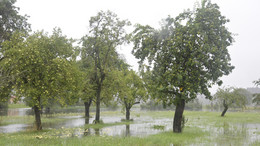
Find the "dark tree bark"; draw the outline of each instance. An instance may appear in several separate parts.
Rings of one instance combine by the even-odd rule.
[[[223,117],[227,111],[228,109],[228,107],[225,107],[221,115]]]
[[[128,124],[126,124],[126,136],[130,136],[130,125]]]
[[[126,120],[130,120],[130,108],[126,107]]]
[[[41,115],[41,111],[39,107],[38,106],[34,106],[35,117],[35,121],[37,130],[42,130],[41,120],[40,113]]]
[[[90,109],[89,111],[92,101],[92,100],[87,101],[89,102],[84,102],[85,108],[85,124],[89,124],[90,114]]]
[[[173,125],[173,132],[176,133],[181,133],[182,131],[182,123],[183,113],[185,106],[185,101],[186,100],[182,99],[180,101],[176,106],[174,118]]]
[[[100,121],[100,98],[101,90],[101,86],[100,84],[97,90],[96,106],[96,112],[95,123],[99,123]]]
[[[228,105],[224,99],[223,103],[224,109],[221,115],[223,118],[228,109]]]

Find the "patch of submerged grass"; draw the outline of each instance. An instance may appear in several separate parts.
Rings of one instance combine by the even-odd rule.
[[[188,145],[193,143],[198,144],[206,145],[227,144],[233,144],[243,145],[243,137],[247,137],[243,132],[243,130],[237,129],[231,125],[238,123],[259,123],[260,119],[259,113],[237,112],[228,112],[225,117],[221,117],[219,112],[186,111],[184,112],[185,118],[190,119],[184,129],[183,133],[179,134],[174,133],[170,132],[166,132],[141,138],[139,137],[124,137],[98,136],[90,135],[86,136],[82,136],[86,129],[90,128],[97,129],[101,129],[108,126],[123,125],[132,124],[128,122],[109,123],[103,124],[91,124],[80,127],[74,128],[50,129],[39,132],[35,131],[31,131],[21,132],[10,134],[0,134],[0,145]],[[132,115],[139,114],[141,119],[144,116],[155,118],[173,118],[175,112],[171,111],[142,112],[133,112]],[[220,136],[217,138],[210,138],[209,135],[214,131],[214,128],[219,128],[221,131],[227,129],[230,134],[224,133],[227,135]],[[71,120],[69,119],[57,118],[55,114],[54,118],[45,118],[45,122],[53,122],[57,123],[63,120]],[[117,111],[110,111],[108,112],[102,112],[102,115],[107,116],[113,115],[118,116],[122,115],[122,113]],[[213,129],[201,129],[197,127],[204,127],[207,126]],[[69,116],[72,114],[64,114],[59,116]],[[256,141],[251,145],[256,145],[260,143]],[[33,122],[34,120],[33,116],[29,116]],[[81,136],[77,134],[81,132]],[[225,125],[224,125],[226,121],[227,125]],[[227,127],[229,123],[230,127]],[[236,133],[242,133],[239,135]],[[232,130],[234,133],[233,135]]]
[[[140,145],[144,146],[149,145],[183,145],[190,144],[199,138],[203,138],[202,137],[207,134],[200,129],[192,127],[186,127],[184,133],[178,134],[171,132],[166,132],[141,138],[139,137],[123,137],[100,136],[95,136],[89,135],[91,136],[80,137],[76,134],[72,134],[76,128],[69,129],[49,130],[44,130],[39,132],[37,131],[32,131],[22,132],[10,134],[0,134],[0,145],[22,145],[20,146],[27,145],[106,145],[110,146],[119,145],[125,146]],[[68,135],[69,139],[65,136],[63,137],[59,134]],[[117,124],[123,124],[122,122]]]
[[[2,126],[12,124],[28,124],[33,122],[34,121],[34,117],[32,116],[0,116],[0,126]]]
[[[161,125],[153,125],[153,129],[164,130],[165,128],[165,126]]]
[[[12,124],[33,124],[35,120],[35,119],[34,115],[29,115],[27,116],[0,116],[0,126],[2,126]],[[74,119],[73,117],[67,118],[68,119],[64,118],[59,118],[62,116],[73,116],[76,114],[54,114],[53,116],[47,117],[44,115],[41,116],[41,119],[42,123],[56,123],[63,122],[67,120]],[[79,117],[74,117],[77,118]]]
[[[118,122],[112,123],[108,123],[94,124],[88,124],[83,126],[84,128],[88,128],[99,129],[110,126],[123,125],[128,125],[134,123],[131,121],[125,121],[123,122]]]

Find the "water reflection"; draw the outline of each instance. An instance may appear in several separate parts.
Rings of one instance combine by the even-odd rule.
[[[150,135],[159,133],[165,131],[172,131],[172,118],[158,118],[154,119],[148,116],[135,117],[133,122],[130,124],[118,125],[101,128],[83,128],[86,123],[88,124],[93,122],[94,118],[92,117],[86,120],[86,118],[82,116],[62,116],[57,118],[59,118],[68,119],[63,122],[55,123],[43,123],[43,128],[46,129],[48,128],[61,129],[60,135],[64,134],[61,127],[68,128],[73,128],[73,135],[78,135],[81,137],[92,135],[105,136],[115,136],[126,137],[131,136],[144,137]],[[260,131],[260,124],[252,124],[244,123],[236,124],[228,122],[218,123],[208,123],[203,125],[203,119],[199,119],[196,123],[195,120],[189,120],[187,124],[188,126],[193,127],[198,126],[202,129],[210,133],[208,137],[210,140],[205,143],[200,143],[200,145],[247,145],[255,141],[260,140],[260,135],[258,134]],[[31,124],[12,124],[5,126],[0,126],[0,133],[9,133],[13,132],[24,131],[32,128],[34,126]],[[122,117],[116,116],[102,116],[103,123],[112,123],[121,122]],[[26,111],[31,109],[21,109],[9,113],[12,115],[22,115],[26,114]],[[153,125],[165,126],[164,130],[162,129],[155,129]]]
[[[224,122],[219,124],[220,125],[214,126],[204,126],[206,125],[200,126],[198,126],[211,134],[207,137],[211,140],[206,143],[202,143],[198,145],[250,145],[250,143],[260,140],[260,135],[256,134],[259,132],[260,124],[254,124],[242,123],[238,124],[224,121],[226,122]]]
[[[0,133],[13,133],[19,131],[27,130],[32,129],[33,126],[26,124],[9,124],[11,125],[4,126],[0,126]]]
[[[100,129],[98,128],[94,128],[95,134],[96,136],[100,136]]]
[[[85,124],[89,124],[90,117],[89,119],[89,117],[85,117]]]
[[[130,125],[128,124],[124,125],[126,126],[126,130],[125,134],[126,138],[128,136],[130,136]]]
[[[32,109],[30,108],[16,108],[12,109],[0,109],[0,116],[23,116],[30,115],[32,113]]]

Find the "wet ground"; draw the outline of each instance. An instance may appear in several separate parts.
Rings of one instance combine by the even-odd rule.
[[[103,135],[124,137],[129,136],[145,137],[146,136],[172,130],[172,118],[153,118],[149,116],[141,116],[143,117],[136,116],[132,117],[134,121],[126,125],[122,125],[110,126],[99,129],[88,128],[86,129],[84,128],[85,122],[85,118],[81,116],[61,116],[57,118],[66,119],[64,122],[56,123],[49,124],[43,123],[43,128],[46,129],[50,128],[52,129],[71,128],[75,128],[74,133],[80,137],[91,135]],[[194,127],[198,127],[209,133],[207,142],[202,142],[198,141],[198,145],[230,145],[234,144],[234,140],[238,145],[246,145],[255,141],[260,140],[260,123],[246,123],[236,124],[227,122],[219,123],[214,123],[203,124],[199,122],[195,122],[191,118],[186,124],[186,126]],[[33,124],[11,124],[4,126],[0,126],[0,133],[10,133],[28,130],[33,128]],[[116,123],[120,122],[125,117],[116,115],[112,116],[105,116],[105,115],[101,117],[104,123]],[[20,109],[15,112],[9,112],[14,113],[19,116],[25,114],[27,109]],[[94,118],[90,118],[90,123],[93,123]],[[161,128],[155,128],[159,126]],[[227,142],[232,142],[230,144]]]

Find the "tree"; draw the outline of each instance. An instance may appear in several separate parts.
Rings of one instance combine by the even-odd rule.
[[[254,97],[252,101],[252,102],[257,104],[258,106],[260,103],[260,93],[255,93],[257,94],[253,94],[253,98]],[[256,83],[254,84],[258,86],[259,84],[260,86],[260,79],[255,81],[252,83]]]
[[[80,99],[83,100],[85,109],[85,124],[89,124],[90,114],[90,107],[92,103],[95,96],[95,78],[94,73],[92,67],[93,69],[93,61],[89,60],[90,58],[82,55],[86,53],[82,53],[81,59],[79,63],[80,69],[82,71],[83,79],[81,84]]]
[[[4,56],[2,48],[2,43],[5,41],[10,40],[10,39],[12,35],[15,31],[20,31],[26,33],[31,30],[30,29],[30,24],[27,23],[27,20],[28,16],[22,16],[18,14],[19,8],[15,7],[14,4],[17,0],[1,0],[0,3],[0,64],[3,64],[2,60],[4,59]],[[11,92],[12,85],[15,78],[15,76],[10,76],[10,69],[6,70],[4,70],[0,65],[0,101],[7,101],[9,96]]]
[[[139,63],[141,67],[148,60],[148,68],[144,69],[151,72],[151,78],[160,99],[167,105],[173,104],[176,106],[173,125],[173,131],[178,133],[182,132],[181,124],[183,120],[183,114],[185,103],[190,101],[195,98],[197,94],[204,94],[208,98],[212,98],[208,89],[215,84],[221,85],[222,81],[219,79],[224,75],[228,75],[234,67],[230,63],[230,56],[228,52],[227,47],[231,45],[233,41],[232,35],[225,26],[225,24],[230,21],[223,16],[222,16],[217,4],[213,4],[209,1],[206,0],[202,1],[202,6],[193,11],[188,10],[180,14],[174,18],[169,17],[163,21],[161,28],[157,30],[149,26],[137,25],[133,33],[134,48],[132,52],[136,58],[140,60]]]
[[[247,97],[244,93],[244,90],[246,89],[239,88],[235,88],[232,87],[228,88],[219,88],[214,96],[215,99],[219,101],[219,102],[223,104],[224,108],[223,112],[221,114],[222,118],[224,116],[228,109],[231,105],[236,105],[243,108],[246,106],[247,102]]]
[[[83,44],[82,52],[84,53],[83,55],[89,58],[93,63],[93,67],[92,67],[95,85],[96,97],[95,96],[96,108],[96,114],[95,121],[97,124],[100,120],[100,111],[101,93],[104,83],[104,82],[107,77],[108,73],[112,71],[114,67],[114,65],[118,58],[118,55],[115,49],[120,45],[128,41],[128,36],[125,31],[124,27],[130,25],[130,22],[126,20],[120,20],[117,15],[109,11],[105,12],[101,11],[95,17],[91,17],[89,24],[90,29],[89,34],[82,38]]]
[[[256,84],[254,85],[258,85],[256,86],[260,85],[260,79],[253,82],[254,83]]]
[[[260,105],[260,94],[259,93],[257,94],[253,94],[253,98],[254,97],[252,102],[255,103],[257,104],[255,105]]]
[[[121,71],[119,71],[118,80],[118,90],[119,88],[118,94],[118,98],[119,102],[123,105],[123,108],[125,108],[126,114],[126,120],[130,120],[130,111],[133,105],[140,103],[141,100],[145,100],[147,93],[147,92],[145,89],[144,84],[142,80],[133,70],[124,69]]]
[[[14,6],[14,3],[17,1],[15,0],[1,0],[0,3],[0,35],[0,44],[6,40],[10,40],[10,39],[12,35],[15,31],[21,31],[26,33],[27,32],[30,30],[30,25],[27,21],[28,16],[23,16],[18,14],[19,8]],[[1,58],[3,57],[2,55]]]
[[[54,30],[52,35],[49,35],[43,32],[36,32],[29,36],[28,37],[20,33],[16,33],[11,37],[10,41],[5,41],[3,44],[4,55],[3,64],[4,69],[8,70],[8,69],[12,68],[10,74],[16,77],[14,84],[14,91],[18,97],[25,97],[29,104],[34,110],[37,130],[42,130],[41,119],[40,114],[41,108],[48,104],[49,99],[54,99],[62,105],[66,105],[67,103],[72,102],[72,97],[76,91],[78,82],[80,80],[78,75],[78,71],[75,65],[74,47],[72,46],[73,40],[69,39],[62,35],[61,31],[58,29]]]

